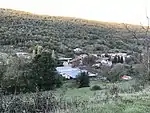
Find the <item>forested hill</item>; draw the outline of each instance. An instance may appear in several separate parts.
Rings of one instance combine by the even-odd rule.
[[[74,18],[65,17],[43,16],[39,15],[35,15],[30,13],[19,11],[8,9],[0,9],[0,45],[4,45],[2,46],[5,47],[9,45],[12,45],[17,48],[23,48],[28,49],[33,46],[37,44],[39,44],[46,48],[56,50],[58,53],[70,55],[73,48],[79,47],[84,49],[85,51],[90,52],[94,51],[95,52],[101,52],[106,51],[104,52],[113,51],[126,51],[133,50],[138,51],[138,47],[140,47],[135,45],[136,41],[133,40],[133,36],[126,30],[125,25],[122,24],[112,23],[93,21],[86,20]],[[141,33],[140,28],[139,26],[134,26],[128,25],[130,26],[132,30],[137,30],[137,36],[141,38],[143,34]]]

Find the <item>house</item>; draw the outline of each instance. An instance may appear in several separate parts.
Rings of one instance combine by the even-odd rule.
[[[70,66],[72,65],[68,62],[65,62],[64,60],[63,65],[64,66]]]
[[[98,74],[96,72],[96,74],[89,72],[88,71],[88,76],[92,78],[92,77],[96,77]]]
[[[62,61],[68,61],[68,62],[73,59],[71,58],[66,58],[62,57],[57,60]]]
[[[15,55],[19,58],[31,59],[31,55],[29,53],[23,52],[17,52]]]
[[[131,80],[133,78],[130,76],[124,75],[120,77],[122,80]]]
[[[62,64],[63,66],[67,66],[71,65],[70,62],[71,59],[72,61],[72,58],[64,58],[62,57],[58,59]]]
[[[82,70],[78,68],[73,68],[69,66],[67,67],[68,66],[64,67],[58,67],[56,68],[57,72],[63,76],[64,77],[68,79],[75,79],[77,75],[81,73],[82,72],[88,72],[86,70]]]
[[[127,55],[127,53],[108,53],[107,56],[108,56],[112,59],[114,59],[115,56],[123,57],[123,61],[125,62],[125,59],[131,57],[131,55]],[[106,54],[102,53],[104,54],[101,54],[101,58],[106,58]]]
[[[96,68],[100,68],[101,67],[101,63],[95,63],[97,64],[93,64],[92,67]]]
[[[69,66],[67,67],[68,66],[64,67],[57,67],[56,69],[58,73],[67,79],[75,79],[77,75],[81,73],[82,72],[87,72],[89,77],[95,77],[98,75],[96,74],[91,73],[84,69],[80,70],[82,69],[77,68],[73,68]]]
[[[81,53],[83,50],[80,48],[75,48],[73,51],[76,53]]]
[[[102,58],[100,58],[96,60],[96,63],[91,66],[94,67],[98,68],[102,66],[107,66],[111,67],[112,65],[112,60],[111,62],[110,58],[106,57]]]
[[[112,66],[112,62],[107,60],[102,60],[101,63],[102,65],[111,67]]]
[[[96,57],[98,57],[98,55],[96,54],[90,54]]]

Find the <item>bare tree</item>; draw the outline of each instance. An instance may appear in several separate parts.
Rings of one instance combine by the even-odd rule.
[[[150,47],[150,43],[149,45],[150,41],[150,38],[148,34],[150,28],[149,25],[149,18],[147,14],[146,12],[147,26],[145,26],[141,24],[141,29],[135,30],[134,30],[130,28],[129,29],[129,25],[125,24],[124,25],[128,32],[132,34],[130,35],[132,35],[135,40],[136,38],[137,45],[141,38],[142,38],[143,42],[144,40],[144,45],[145,47],[143,48],[146,48],[144,55],[146,57],[144,57],[142,62],[139,60],[144,66],[147,70],[147,76],[148,78],[146,79],[150,79],[150,52],[149,51]],[[143,35],[144,36],[140,37],[139,36],[139,31],[137,30],[141,30],[141,31]]]

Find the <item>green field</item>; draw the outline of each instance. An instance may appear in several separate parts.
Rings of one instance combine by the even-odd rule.
[[[119,89],[117,93],[118,95],[117,97],[111,92],[112,90],[113,83],[106,83],[99,81],[91,81],[91,88],[94,84],[99,85],[102,89],[103,90],[92,91],[91,92],[90,87],[82,88],[69,88],[69,85],[72,85],[72,81],[70,81],[66,83],[60,88],[54,91],[49,91],[33,93],[25,94],[20,94],[16,96],[13,96],[14,100],[15,98],[19,98],[24,102],[28,102],[26,103],[31,104],[35,103],[35,102],[34,98],[38,96],[42,99],[41,103],[43,102],[44,98],[44,97],[48,97],[52,99],[52,97],[56,98],[54,99],[55,101],[51,101],[52,103],[50,104],[54,104],[56,101],[58,102],[54,112],[57,113],[149,113],[150,109],[150,91],[149,93],[150,88],[148,85],[142,90],[135,92],[133,85],[137,85],[137,82],[134,80],[130,81],[124,81],[116,83],[115,84],[118,88]],[[7,102],[12,101],[12,100],[11,96],[6,96],[5,99]],[[46,112],[49,113],[51,112]]]
[[[136,81],[132,80],[133,81],[122,82],[116,83],[116,86],[119,88],[118,97],[114,97],[114,95],[110,93],[111,88],[113,84],[111,83],[102,83],[99,81],[93,81],[91,82],[91,86],[95,85],[96,84],[102,87],[102,90],[98,91],[91,91],[89,87],[88,88],[84,88],[76,89],[77,88],[71,89],[72,88],[67,89],[65,93],[64,92],[64,97],[66,101],[76,102],[78,105],[78,107],[73,107],[74,109],[68,112],[70,112],[77,113],[75,112],[84,113],[149,113],[150,109],[149,107],[150,103],[149,98],[149,87],[145,87],[145,89],[141,91],[135,92],[133,87],[131,86],[137,84]],[[63,90],[59,90],[58,89],[57,94],[61,92]],[[82,105],[83,103],[83,107]]]

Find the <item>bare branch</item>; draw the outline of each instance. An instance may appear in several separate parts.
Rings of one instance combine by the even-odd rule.
[[[134,38],[138,40],[137,33],[136,31],[130,30],[130,29],[127,24],[125,24],[123,23],[125,27],[128,31],[130,33],[131,33]]]

